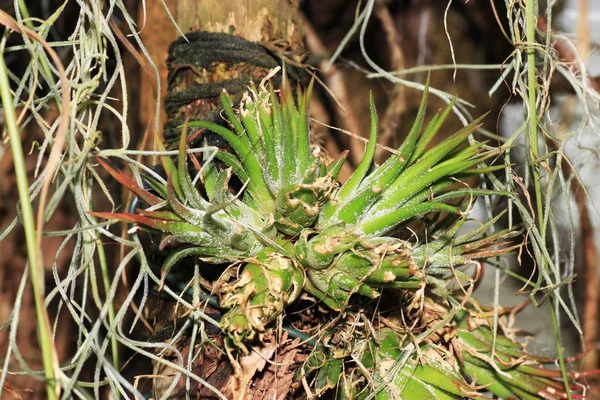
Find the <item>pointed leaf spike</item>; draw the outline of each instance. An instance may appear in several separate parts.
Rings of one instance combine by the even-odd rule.
[[[280,96],[281,100],[282,142],[282,163],[281,176],[282,188],[299,180],[299,167],[296,161],[298,156],[297,151],[297,143],[298,115],[287,76],[284,72],[284,81],[282,85]]]
[[[404,141],[398,149],[399,157],[390,156],[382,166],[376,171],[380,174],[384,173],[390,168],[401,170],[410,164],[409,161],[415,151],[423,126],[427,108],[427,102],[429,90],[429,75],[428,75],[420,105],[414,123]]]
[[[259,117],[260,131],[262,135],[262,140],[264,149],[267,178],[266,180],[271,186],[279,184],[279,165],[277,157],[277,151],[274,138],[273,111],[277,106],[273,104],[266,105],[264,104],[257,105]]]
[[[184,197],[182,188],[179,181],[179,177],[177,169],[172,159],[168,156],[160,156],[160,160],[164,170],[167,175],[174,175],[173,183],[175,191],[180,198]],[[164,145],[158,136],[156,136],[155,141],[157,149],[162,152],[166,151]]]
[[[403,165],[407,165],[407,162],[411,157],[418,142],[418,138],[421,132],[424,122],[427,106],[427,100],[429,91],[430,75],[428,75],[423,94],[416,118],[407,137],[398,150],[406,159]]]
[[[380,211],[397,207],[400,201],[413,193],[409,187],[413,188],[417,185],[425,185],[417,189],[420,189],[435,181],[430,178],[440,179],[444,176],[441,170],[444,169],[447,175],[456,174],[482,161],[476,158],[473,162],[464,162],[468,158],[475,155],[481,145],[474,145],[460,151],[436,166],[436,164],[453,152],[471,133],[479,127],[479,122],[485,115],[477,119],[428,151],[413,165],[412,165],[400,174],[392,184],[386,190],[381,199],[371,210],[372,214]],[[435,169],[428,172],[431,168]],[[453,164],[457,168],[452,167]]]
[[[372,94],[370,94],[370,104],[371,124],[369,140],[362,160],[361,161],[355,171],[345,184],[343,185],[338,194],[338,200],[342,201],[345,199],[357,188],[368,172],[372,164],[377,142],[378,119]]]
[[[222,137],[228,142],[242,162],[244,167],[255,186],[257,191],[260,191],[260,195],[261,203],[266,210],[270,210],[274,208],[273,196],[264,180],[263,170],[261,164],[258,160],[247,137],[244,135],[238,137],[232,131],[212,122],[204,121],[193,121],[189,122],[189,127],[199,127],[204,128],[216,133]]]
[[[186,146],[187,142],[188,121],[188,117],[186,117],[180,140],[178,160],[178,177],[184,197],[181,198],[190,202],[193,207],[198,208],[203,208],[203,200],[194,186],[188,171],[187,156]]]
[[[116,171],[100,158],[96,157],[97,162],[114,178],[122,185],[129,189],[131,191],[138,197],[148,204],[151,205],[155,205],[161,203],[163,200],[147,191],[139,186],[136,181],[128,176],[124,173],[120,171]]]
[[[258,110],[256,108],[261,106],[250,101],[250,99],[247,93],[242,97],[242,102],[246,102],[246,106],[242,105],[240,109],[240,116],[245,130],[243,133],[248,139],[253,149],[259,159],[263,159],[264,149],[264,144],[260,134]]]
[[[293,93],[286,67],[285,61],[283,65],[282,86],[280,94],[281,96],[281,102],[284,113],[287,112],[290,119],[291,131],[294,139],[292,143],[296,144],[296,137],[298,126],[297,127],[298,119],[298,112],[296,108],[293,96]]]
[[[201,234],[202,230],[195,226],[186,222],[182,222],[169,219],[167,220],[148,217],[136,214],[124,213],[100,212],[89,212],[87,213],[99,218],[110,220],[117,220],[123,222],[137,224],[149,228],[168,233],[179,234],[179,233],[194,234]]]
[[[391,154],[383,164],[362,181],[358,188],[346,199],[343,206],[338,207],[338,218],[348,223],[353,224],[359,219],[365,215],[364,211],[377,202],[381,195],[387,188],[398,176],[406,166],[416,146],[422,127],[426,112],[428,89],[429,81],[427,81],[417,116],[413,125],[405,140],[399,148],[397,154]]]
[[[281,149],[283,142],[282,112],[282,107],[277,98],[275,91],[271,82],[269,82],[270,103],[272,104],[272,124],[273,140],[276,148]],[[283,152],[279,151],[275,153],[278,158],[278,164],[281,169],[282,163],[282,153]]]
[[[220,96],[220,99],[223,106],[225,112],[230,122],[236,131],[238,136],[244,135],[244,128],[235,114],[233,110],[233,103],[231,98],[227,91],[224,89]]]
[[[301,173],[309,169],[311,162],[310,137],[309,126],[309,105],[314,83],[314,77],[310,82],[306,92],[302,94],[300,90],[298,90],[298,105],[299,109],[298,124],[297,146],[298,150],[299,170]]]
[[[412,163],[423,154],[433,138],[439,130],[442,125],[446,119],[448,115],[452,109],[456,101],[456,97],[454,97],[440,116],[434,121],[428,124],[419,141],[410,159],[408,164]]]
[[[196,226],[201,226],[201,222],[204,216],[204,211],[186,207],[183,203],[179,201],[175,195],[173,188],[172,181],[172,176],[168,176],[168,196],[169,204],[173,211],[184,221],[192,223]]]
[[[378,235],[384,234],[395,228],[399,224],[407,220],[430,213],[444,212],[455,213],[459,213],[461,212],[459,208],[444,203],[434,202],[426,202],[424,203],[416,204],[409,207],[402,207],[385,214],[370,219],[362,223],[361,224],[364,234],[369,235],[379,234]]]
[[[346,150],[340,154],[339,158],[327,166],[327,173],[330,173],[333,179],[337,180],[343,166],[350,151]]]

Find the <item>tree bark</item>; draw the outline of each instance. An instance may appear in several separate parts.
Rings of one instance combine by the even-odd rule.
[[[220,107],[219,95],[224,88],[237,100],[236,94],[242,94],[252,82],[258,82],[268,74],[269,70],[286,62],[293,65],[302,59],[304,52],[297,14],[297,5],[287,0],[235,0],[231,1],[213,0],[178,0],[176,13],[178,25],[187,38],[180,38],[171,45],[167,62],[169,68],[167,93],[165,103],[167,118],[164,131],[164,137],[167,144],[176,140],[181,132],[178,128],[186,118],[219,122],[218,111]]]
[[[196,31],[202,31],[228,33],[255,42],[268,42],[276,40],[285,40],[289,42],[293,50],[300,51],[302,47],[300,26],[298,22],[297,5],[295,1],[285,0],[231,0],[227,1],[217,0],[179,0],[177,6],[177,21],[183,32]]]
[[[182,131],[178,128],[186,118],[211,121],[221,123],[219,94],[225,87],[235,100],[253,82],[257,83],[269,73],[270,69],[285,62],[292,71],[305,54],[295,0],[172,0],[170,9],[181,31],[185,33],[187,39],[179,38],[170,45],[166,61],[155,58],[156,65],[163,65],[158,75],[165,78],[161,86],[166,88],[163,103],[164,139],[167,144],[176,142]],[[278,399],[289,392],[294,368],[287,375],[286,388],[276,387],[268,382],[282,381],[282,377],[270,379],[276,375],[268,373],[272,366],[265,365],[261,385],[254,381],[254,369],[248,369],[241,356],[240,365],[232,365],[228,357],[211,346],[206,344],[194,362],[193,372],[219,390],[228,398],[254,398],[256,388],[251,388],[252,383],[265,394],[275,391]],[[187,312],[173,303],[166,303],[157,314],[155,328],[160,332],[176,325],[173,320],[180,322]],[[161,398],[171,383],[176,371],[159,363],[155,363],[153,392],[155,398]],[[185,398],[186,394],[194,398],[213,398],[214,393],[196,383],[188,390],[183,376],[169,398]],[[153,55],[164,57],[167,52],[164,37],[172,37],[173,30],[169,28],[162,32],[153,30],[147,33],[151,41],[160,46],[152,48]],[[291,367],[298,351],[297,346],[287,351],[280,349],[275,360],[286,361]],[[219,330],[209,326],[206,332],[214,343],[224,349],[223,338]],[[175,344],[186,360],[189,352],[199,350],[190,348],[189,339],[184,337]],[[202,309],[219,320],[219,310]],[[278,344],[273,342],[265,345],[272,353]],[[177,362],[173,354],[164,354],[165,358]],[[251,360],[253,364],[262,360]]]

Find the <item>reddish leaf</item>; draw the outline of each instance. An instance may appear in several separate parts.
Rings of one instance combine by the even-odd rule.
[[[141,210],[137,210],[139,215],[156,219],[166,220],[179,222],[183,222],[183,221],[179,216],[172,212],[168,211],[153,211]]]
[[[148,204],[151,205],[155,205],[161,203],[163,200],[147,191],[139,186],[136,181],[131,178],[125,174],[121,171],[117,171],[112,168],[105,162],[100,158],[96,156],[96,159],[104,169],[120,183],[134,193],[138,197]]]
[[[109,220],[117,220],[123,222],[139,224],[147,227],[165,232],[176,233],[183,233],[187,232],[191,233],[196,232],[202,232],[202,229],[183,221],[179,221],[159,219],[128,213],[98,212],[88,212],[88,214],[101,218]]]

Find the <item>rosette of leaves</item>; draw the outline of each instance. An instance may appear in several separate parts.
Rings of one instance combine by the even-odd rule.
[[[494,338],[491,322],[474,316],[476,314],[466,309],[460,311],[454,319],[457,329],[456,336],[450,341],[462,374],[473,384],[484,388],[500,398],[532,400],[539,399],[564,399],[568,398],[564,382],[560,381],[562,371],[544,368],[544,364],[555,364],[556,360],[546,357],[537,356],[527,352],[524,345],[500,333]],[[580,374],[568,374],[571,379]],[[574,393],[573,398],[582,397]]]
[[[361,343],[359,348],[355,350],[361,356],[360,361],[366,372],[356,368],[352,370],[351,379],[345,379],[341,388],[342,398],[347,399],[363,399],[376,392],[375,398],[379,400],[406,399],[436,399],[445,400],[452,399],[475,398],[480,396],[476,388],[465,380],[456,362],[446,349],[442,346],[426,342],[416,345],[409,346],[409,335],[401,335],[389,328],[384,328],[377,332],[376,337]],[[371,376],[365,376],[368,370]]]
[[[217,284],[214,291],[220,296],[221,304],[229,310],[222,319],[221,326],[237,346],[262,336],[277,317],[305,291],[334,310],[344,310],[353,294],[375,298],[386,288],[414,290],[429,284],[443,295],[446,276],[460,266],[508,251],[507,241],[498,239],[510,237],[511,232],[501,232],[489,237],[477,237],[487,226],[459,238],[455,237],[466,216],[475,196],[500,193],[466,187],[460,181],[504,166],[486,167],[483,162],[500,153],[480,142],[466,143],[466,139],[479,125],[481,117],[433,147],[431,143],[452,108],[451,104],[425,124],[426,89],[414,124],[402,145],[380,166],[375,165],[373,158],[377,144],[377,117],[374,105],[370,99],[371,125],[369,140],[362,160],[350,178],[341,186],[336,180],[347,153],[329,163],[322,149],[311,141],[309,122],[309,104],[312,82],[305,93],[297,89],[296,101],[286,78],[279,94],[264,83],[250,88],[235,111],[230,96],[224,92],[221,98],[226,126],[204,121],[190,121],[181,138],[177,163],[165,156],[160,158],[168,179],[162,181],[154,177],[144,177],[151,191],[100,161],[112,175],[147,205],[136,214],[93,213],[99,217],[131,222],[143,228],[161,232],[164,236],[163,243],[176,246],[163,265],[163,276],[183,258],[194,256],[213,263],[230,262],[242,268],[234,280]],[[202,167],[194,173],[199,179],[192,178],[188,169],[186,134],[188,127],[212,131],[226,140],[232,151],[218,151],[212,159],[205,154]],[[411,222],[426,215],[434,217],[426,233],[409,242],[396,236]],[[231,184],[233,174],[242,184],[240,189]]]
[[[568,398],[560,370],[545,369],[544,364],[553,364],[555,360],[534,355],[526,351],[525,346],[508,337],[499,329],[495,338],[488,319],[474,316],[483,313],[474,300],[470,299],[465,305],[448,296],[460,309],[454,314],[436,302],[433,313],[439,313],[437,318],[431,319],[417,330],[410,320],[407,324],[389,323],[377,328],[366,322],[356,323],[360,316],[355,315],[322,335],[316,347],[297,373],[296,379],[304,381],[305,386],[318,398],[328,392],[337,394],[337,399],[376,399],[380,400],[403,399],[462,399],[489,398],[489,394],[504,399],[550,399],[555,400]],[[396,317],[388,315],[386,321],[399,321]],[[452,319],[445,323],[439,319],[449,315]],[[580,374],[569,374],[569,379],[576,379]],[[425,310],[432,305],[430,298],[425,305]],[[421,320],[427,312],[416,315]],[[581,398],[579,394],[574,393],[572,398]]]

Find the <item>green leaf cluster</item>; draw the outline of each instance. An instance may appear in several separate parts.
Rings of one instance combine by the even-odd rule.
[[[553,359],[534,356],[525,350],[525,346],[499,332],[495,337],[488,320],[479,316],[483,313],[474,299],[467,299],[465,307],[434,333],[428,336],[416,338],[412,331],[384,326],[377,329],[360,330],[350,324],[344,324],[349,334],[333,330],[325,333],[322,340],[297,373],[297,379],[313,376],[310,382],[312,388],[318,395],[335,388],[339,400],[353,399],[404,400],[437,399],[443,400],[485,398],[482,392],[488,392],[502,399],[566,399],[566,389],[559,370],[545,369],[542,365],[554,363]],[[428,311],[439,310],[439,304]]]
[[[275,319],[304,292],[334,310],[346,310],[353,295],[377,298],[386,289],[415,291],[428,286],[441,296],[446,293],[447,278],[459,267],[510,250],[510,231],[484,237],[488,224],[462,237],[456,237],[476,196],[502,193],[466,187],[461,180],[505,166],[486,166],[484,162],[498,154],[498,150],[479,142],[467,143],[467,139],[479,125],[481,117],[433,147],[433,141],[450,112],[452,103],[426,123],[427,89],[424,94],[415,122],[403,143],[382,165],[376,165],[373,160],[377,142],[377,116],[372,97],[370,102],[371,124],[369,140],[362,160],[350,178],[342,185],[336,181],[347,154],[332,162],[318,145],[312,143],[309,122],[309,102],[313,84],[304,92],[298,88],[295,96],[285,76],[279,92],[265,82],[249,88],[236,109],[226,91],[221,96],[223,124],[193,120],[184,124],[177,161],[165,156],[160,158],[167,177],[164,181],[148,176],[144,178],[150,191],[99,159],[105,169],[146,204],[135,213],[93,213],[97,216],[133,223],[143,228],[163,233],[162,245],[173,249],[162,267],[163,277],[184,258],[194,256],[210,263],[230,262],[242,269],[233,281],[221,281],[213,288],[228,311],[221,322],[223,329],[238,347],[261,336]],[[190,129],[208,131],[218,134],[229,144],[230,150],[219,149],[194,161],[195,169],[188,166],[187,134]],[[425,216],[431,219],[427,232],[409,241],[398,238],[410,223]]]

